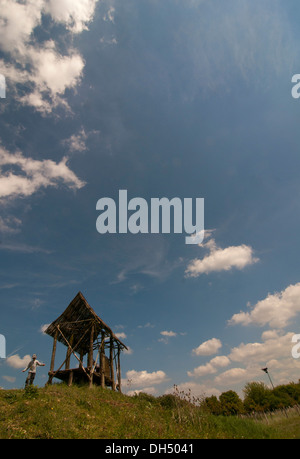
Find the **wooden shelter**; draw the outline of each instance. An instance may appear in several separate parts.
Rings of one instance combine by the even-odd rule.
[[[98,317],[86,300],[80,291],[71,302],[64,312],[53,322],[48,326],[45,332],[53,338],[53,347],[49,374],[48,384],[51,384],[54,377],[66,382],[70,385],[74,382],[80,383],[87,381],[91,387],[94,383],[103,387],[109,386],[114,390],[118,389],[121,393],[121,378],[120,355],[121,351],[127,348],[114,334],[110,328]],[[57,342],[61,343],[67,347],[66,356],[64,362],[54,371]],[[72,353],[78,362],[78,368],[70,368],[70,360]],[[87,366],[83,364],[85,355],[87,355]]]

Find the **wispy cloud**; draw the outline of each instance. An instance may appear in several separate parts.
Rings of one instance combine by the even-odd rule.
[[[0,147],[0,199],[7,199],[11,198],[29,196],[35,193],[42,188],[53,187],[58,187],[60,183],[65,185],[72,189],[79,189],[83,187],[85,183],[76,176],[67,165],[68,158],[64,157],[59,163],[46,159],[42,160],[38,160],[28,157],[23,156],[22,152],[11,153],[2,147]]]
[[[186,14],[182,15],[179,28],[176,32],[176,50],[189,66],[190,70],[188,75],[182,74],[186,82],[185,97],[192,97],[199,91],[231,90],[233,81],[240,81],[253,86],[254,82],[260,89],[269,87],[269,79],[290,71],[297,60],[296,46],[289,23],[289,19],[280,0],[267,0],[263,2],[256,0],[229,0],[225,2],[223,0],[209,1],[191,1],[185,2]],[[194,20],[190,19],[192,9]]]
[[[0,216],[0,233],[4,233],[13,234],[17,233],[20,231],[20,227],[22,223],[23,222],[19,219],[13,216],[3,217]],[[0,179],[1,181],[1,176]]]
[[[48,254],[52,253],[52,251],[41,247],[29,245],[28,244],[12,242],[10,243],[6,243],[0,242],[0,250],[4,250],[23,253],[41,253]]]

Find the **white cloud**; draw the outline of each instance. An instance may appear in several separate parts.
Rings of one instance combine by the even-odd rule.
[[[5,375],[1,377],[6,381],[10,383],[14,383],[16,379],[15,377],[8,376]]]
[[[72,189],[78,189],[84,186],[84,182],[79,179],[69,168],[67,165],[68,158],[64,157],[58,164],[51,160],[37,160],[30,158],[26,158],[19,152],[12,154],[0,147],[0,198],[8,198],[22,196],[29,196],[38,191],[39,189],[49,187],[57,187],[60,182]],[[3,173],[2,169],[3,167],[11,167]],[[16,167],[19,168],[20,173],[16,175],[15,171]]]
[[[137,395],[142,392],[142,393],[146,393],[152,395],[158,394],[157,393],[157,389],[154,387],[146,387],[142,389],[130,390],[126,393],[126,395],[131,396]]]
[[[201,384],[191,381],[189,381],[176,385],[177,391],[181,392],[186,395],[187,395],[188,397],[190,392],[192,396],[202,399],[205,397],[210,397],[208,396],[214,395],[219,396],[222,392],[218,389],[209,384]],[[165,393],[167,394],[172,393],[173,395],[174,391],[174,387],[172,388],[168,388]]]
[[[233,315],[228,324],[234,325],[238,324],[245,325],[253,324],[261,326],[268,325],[273,328],[283,328],[287,326],[290,320],[296,316],[300,311],[300,283],[288,286],[286,289],[278,293],[270,294],[264,299],[256,303],[250,312],[241,312]]]
[[[162,335],[168,337],[172,337],[177,336],[177,333],[172,331],[163,331],[159,333]]]
[[[205,341],[192,351],[195,354],[199,356],[200,355],[211,355],[216,353],[222,346],[222,344],[220,340],[216,338],[212,338],[212,339]]]
[[[209,374],[213,374],[217,372],[219,367],[225,367],[229,365],[230,361],[228,357],[226,356],[217,356],[204,365],[201,365],[196,368],[191,372],[187,372],[188,376],[193,377],[201,377]]]
[[[299,380],[298,369],[299,364],[297,359],[292,358],[291,352],[293,347],[292,340],[293,332],[284,333],[278,330],[267,330],[262,333],[260,342],[241,343],[237,346],[232,348],[229,354],[215,357],[205,364],[198,366],[192,371],[188,371],[187,375],[192,378],[202,378],[214,375],[214,379],[205,382],[206,385],[212,385],[221,387],[223,391],[225,386],[230,386],[233,390],[242,383],[245,384],[250,381],[257,380],[264,380],[264,376],[261,369],[266,366],[270,369],[276,384],[285,384],[293,380]],[[221,369],[231,364],[236,366],[220,373]],[[194,384],[192,382],[185,385]]]
[[[216,367],[224,367],[229,365],[230,361],[230,360],[227,356],[223,355],[225,356],[217,356],[212,359],[211,359],[210,363]]]
[[[50,324],[45,324],[40,327],[40,331],[41,333],[45,333],[45,331],[48,327]]]
[[[67,146],[69,150],[69,152],[83,152],[87,150],[88,148],[86,144],[86,142],[90,136],[95,135],[99,135],[101,131],[95,130],[93,130],[86,132],[84,128],[82,126],[81,128],[77,134],[72,134],[69,138],[62,140],[62,144]]]
[[[129,355],[133,354],[133,352],[132,348],[127,345],[127,349],[124,349],[123,352],[124,354]]]
[[[21,53],[24,48],[25,44],[31,40],[33,30],[40,24],[41,20],[42,11],[44,4],[44,0],[26,0],[21,3],[14,0],[1,0],[0,21],[1,21],[0,36],[1,49],[5,52],[16,52]]]
[[[49,0],[45,6],[45,11],[51,15],[53,19],[57,22],[63,23],[70,30],[74,33],[79,33],[83,31],[88,29],[88,25],[92,20],[94,15],[96,4],[98,0]]]
[[[87,149],[86,144],[85,142],[88,136],[87,135],[83,127],[81,129],[78,134],[74,134],[70,136],[70,138],[64,140],[62,144],[66,144],[71,152],[82,152],[86,150]]]
[[[201,365],[194,369],[192,372],[188,371],[187,373],[189,377],[201,377],[210,374],[216,373],[217,371],[217,369],[209,362],[204,365]]]
[[[244,244],[239,246],[230,246],[224,249],[218,248],[214,239],[210,239],[205,243],[199,245],[209,250],[209,254],[201,259],[194,259],[189,263],[185,272],[188,277],[197,277],[203,273],[207,274],[213,272],[228,271],[234,268],[241,270],[247,266],[257,262],[259,260],[253,256],[253,250],[251,247]]]
[[[149,373],[145,370],[140,371],[130,370],[126,372],[126,377],[128,382],[131,387],[146,387],[155,385],[160,384],[168,380],[167,376],[165,372],[160,370],[155,372]]]
[[[248,373],[246,369],[242,368],[232,368],[222,373],[215,378],[214,381],[217,385],[229,385],[236,384],[240,382],[247,381],[247,377]]]
[[[0,14],[1,27],[0,34],[0,48],[6,55],[0,62],[1,73],[14,85],[17,99],[23,104],[32,106],[43,114],[49,113],[56,107],[60,105],[68,109],[68,105],[63,97],[66,89],[75,88],[81,79],[84,66],[84,60],[78,52],[69,46],[64,55],[60,53],[56,42],[52,39],[42,42],[38,42],[35,37],[36,28],[41,25],[43,16],[49,14],[54,22],[64,24],[67,32],[78,33],[86,29],[88,24],[93,18],[97,0],[25,0],[21,3],[14,0],[2,0]],[[18,92],[17,83],[26,84],[27,95]]]
[[[238,346],[233,348],[228,356],[233,362],[247,362],[247,364],[263,365],[270,359],[277,359],[291,358],[291,350],[292,348],[291,339],[294,333],[290,332],[282,335],[274,332],[268,336],[264,334],[263,337],[264,341],[262,342],[247,343],[247,344],[242,343]]]
[[[118,332],[120,333],[115,333],[115,336],[120,339],[120,340],[128,338],[127,337],[127,335],[123,332]]]
[[[22,358],[17,354],[16,354],[6,358],[6,364],[16,369],[24,369],[30,361],[31,360],[31,356],[30,355],[26,355]]]

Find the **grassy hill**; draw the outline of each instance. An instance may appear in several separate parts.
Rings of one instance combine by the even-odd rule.
[[[172,395],[166,395],[159,397],[155,397],[144,394],[132,397],[98,387],[75,386],[69,387],[63,384],[56,384],[43,388],[31,387],[26,391],[22,389],[8,390],[0,390],[0,439],[26,438],[31,439],[175,439],[230,439],[234,438],[257,439],[286,438],[300,438],[300,417],[296,416],[292,419],[280,419],[268,424],[250,419],[243,419],[233,416],[216,416],[210,415],[188,402]]]

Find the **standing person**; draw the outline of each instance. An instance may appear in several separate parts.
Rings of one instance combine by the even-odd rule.
[[[37,358],[36,354],[33,354],[32,356],[32,360],[29,362],[27,366],[22,372],[24,372],[28,370],[28,375],[25,384],[25,389],[29,384],[32,385],[36,374],[36,367],[39,366],[45,366],[45,364],[38,361]]]

